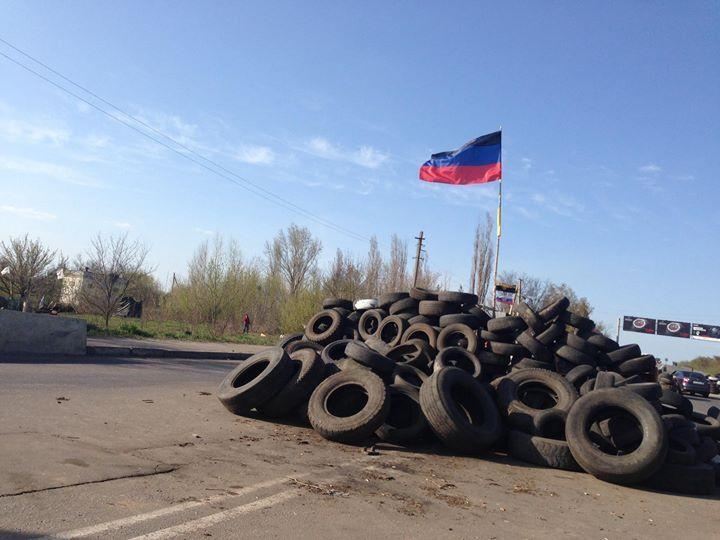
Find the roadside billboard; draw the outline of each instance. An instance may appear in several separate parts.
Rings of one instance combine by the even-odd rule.
[[[637,332],[647,334],[656,334],[656,319],[632,316],[624,316],[623,321],[623,331]]]
[[[666,320],[657,320],[657,335],[684,338],[690,338],[691,332],[691,323],[685,322]]]
[[[720,342],[720,325],[709,325],[696,323],[692,323],[691,338],[701,340],[716,341]]]

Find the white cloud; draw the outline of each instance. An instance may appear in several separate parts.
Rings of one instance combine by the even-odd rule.
[[[662,167],[659,166],[653,163],[650,163],[643,166],[639,167],[639,171],[645,173],[658,173],[662,171]]]
[[[387,160],[389,156],[369,146],[362,146],[358,151],[354,153],[354,162],[361,166],[373,169],[377,168]]]
[[[557,193],[553,193],[548,196],[540,193],[533,193],[530,198],[537,206],[561,216],[575,218],[579,219],[585,213],[585,206],[571,196]]]
[[[301,150],[322,158],[331,160],[349,162],[366,168],[375,169],[379,167],[389,159],[389,155],[370,146],[364,145],[356,150],[346,150],[322,137],[315,137],[309,141]]]
[[[686,175],[679,175],[675,177],[678,180],[687,182],[695,179],[694,175],[688,174],[684,174]]]
[[[69,138],[70,132],[61,128],[40,125],[25,121],[9,119],[0,119],[0,138],[13,142],[21,142],[38,143],[47,142],[58,145],[65,143]]]
[[[533,160],[529,158],[523,157],[521,160],[523,170],[527,171],[533,168]]]
[[[209,236],[215,235],[215,231],[198,227],[194,227],[194,231],[201,234]]]
[[[106,136],[96,135],[90,135],[81,139],[80,143],[84,146],[89,147],[93,149],[101,148],[105,148],[109,145],[110,138]]]
[[[0,208],[0,212],[6,213],[25,218],[43,221],[48,221],[56,219],[57,215],[27,207],[18,207],[10,205],[2,205]]]
[[[194,139],[197,134],[198,129],[197,125],[191,124],[186,122],[180,117],[176,115],[164,113],[165,112],[138,108],[138,112],[134,116],[161,132],[186,145],[194,144]]]
[[[275,158],[275,154],[271,148],[263,146],[247,145],[242,145],[234,155],[235,159],[242,162],[252,164],[271,164]]]
[[[130,229],[132,226],[130,223],[126,222],[115,222],[114,225],[118,228],[126,230]]]
[[[72,184],[90,187],[98,187],[99,183],[82,175],[67,167],[53,163],[22,159],[17,159],[0,156],[0,169],[4,169],[16,173],[48,177]]]

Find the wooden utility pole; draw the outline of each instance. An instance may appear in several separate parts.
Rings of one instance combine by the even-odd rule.
[[[422,258],[421,255],[423,249],[423,245],[424,237],[423,231],[420,231],[419,236],[414,238],[418,241],[415,259],[415,266],[414,270],[413,287],[417,286],[418,275],[419,275],[420,262]]]

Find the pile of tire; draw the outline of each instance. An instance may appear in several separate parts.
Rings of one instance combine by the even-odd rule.
[[[621,346],[597,331],[593,321],[569,311],[569,301],[564,297],[536,312],[524,303],[513,306],[514,315],[492,318],[478,303],[478,297],[466,292],[414,290],[390,293],[359,302],[329,297],[301,332],[284,337],[279,344],[240,363],[222,382],[217,395],[228,410],[238,415],[258,414],[272,419],[301,414],[324,439],[356,445],[377,439],[391,444],[412,445],[437,439],[457,453],[476,454],[491,450],[505,451],[518,460],[548,467],[587,472],[603,480],[620,484],[644,484],[657,489],[693,494],[711,494],[720,475],[720,423],[716,409],[706,416],[693,411],[692,403],[670,388],[666,379],[658,377],[655,357],[642,354],[638,345]]]

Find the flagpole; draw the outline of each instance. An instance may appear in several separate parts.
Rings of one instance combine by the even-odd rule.
[[[496,316],[497,306],[497,298],[496,291],[499,259],[500,249],[500,244],[502,225],[502,175],[498,183],[498,196],[497,219],[496,230],[497,228],[496,249],[494,265],[493,293],[493,316]],[[501,146],[501,164],[502,162],[502,144]],[[502,131],[502,127],[500,127],[500,131]]]

